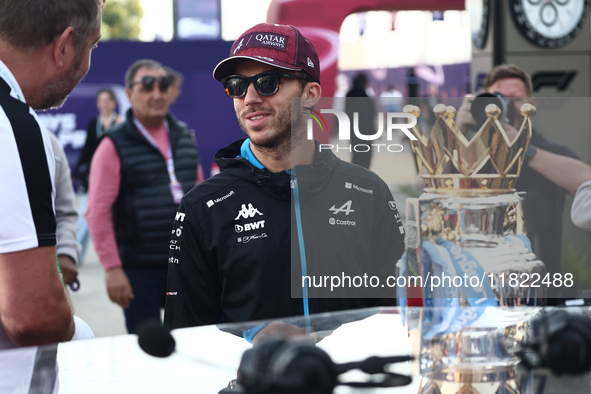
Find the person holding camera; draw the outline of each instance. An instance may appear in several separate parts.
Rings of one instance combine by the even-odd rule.
[[[574,194],[582,183],[580,173],[588,173],[589,166],[581,161],[573,150],[548,140],[540,133],[534,129],[530,144],[525,154],[525,161],[515,187],[519,191],[527,192],[524,207],[528,236],[532,243],[532,250],[545,264],[549,273],[561,273],[561,266],[562,214],[564,206],[565,191]],[[508,106],[506,113],[510,113],[508,99],[513,103],[513,118],[498,119],[503,122],[503,127],[509,139],[513,141],[523,120],[520,109],[524,103],[536,104],[536,100],[532,95],[532,86],[531,77],[517,66],[511,64],[495,66],[484,80],[484,90],[491,95],[495,95]],[[467,95],[457,112],[456,125],[465,133],[479,124],[471,110],[476,96]]]

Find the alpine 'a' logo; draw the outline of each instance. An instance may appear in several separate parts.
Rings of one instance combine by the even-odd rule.
[[[332,214],[337,214],[343,212],[346,214],[344,215],[349,215],[350,213],[356,211],[352,209],[351,210],[352,200],[349,200],[339,208],[335,208],[335,205],[333,205],[329,210],[334,213]]]
[[[244,38],[240,41],[240,42],[238,46],[235,49],[233,53],[233,55],[235,55],[237,51],[241,48],[243,44]]]
[[[247,209],[246,204],[242,204],[241,210],[239,212],[235,220],[238,220],[242,218],[247,219],[247,218],[251,218],[258,214],[259,215],[263,215],[262,213],[257,210],[259,209],[254,208],[252,204],[250,202]]]

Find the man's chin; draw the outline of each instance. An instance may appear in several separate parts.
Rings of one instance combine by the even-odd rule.
[[[53,109],[58,109],[62,107],[65,103],[67,100],[68,95],[65,97],[60,99],[56,101],[56,99],[48,99],[43,102],[37,103],[31,103],[30,105],[32,109],[39,111],[43,111]]]
[[[49,108],[52,109],[58,109],[62,107],[65,103],[67,100],[68,96],[67,96],[62,99],[58,101]]]
[[[154,120],[159,120],[157,119],[163,120],[165,119],[168,113],[168,110],[160,110],[156,111],[152,111],[149,115],[149,119],[150,118]]]
[[[269,136],[267,136],[251,132],[250,131],[247,135],[253,144],[258,147],[271,148],[275,147],[277,145],[277,141],[276,139]]]

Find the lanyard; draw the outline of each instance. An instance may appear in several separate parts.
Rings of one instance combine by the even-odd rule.
[[[166,164],[169,177],[171,185],[179,184],[175,174],[175,168],[172,153],[170,141],[170,134],[168,122],[166,120],[164,121],[167,133],[168,139],[167,153]],[[133,120],[139,132],[145,137],[147,141],[159,151],[160,151],[156,142],[143,125],[135,118]]]
[[[26,103],[24,96],[22,92],[18,83],[11,72],[5,64],[0,60],[0,78],[4,79],[10,87],[12,91],[11,90],[11,95],[19,100],[24,103]]]

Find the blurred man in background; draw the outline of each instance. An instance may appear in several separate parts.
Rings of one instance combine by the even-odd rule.
[[[373,99],[367,94],[368,82],[367,76],[363,73],[359,73],[353,80],[353,87],[347,92],[345,103],[345,112],[352,123],[355,118],[354,113],[358,113],[358,130],[361,134],[368,135],[372,135],[376,133],[375,122],[377,113]],[[365,151],[353,149],[352,154],[351,162],[367,169],[370,168],[372,156],[371,146],[368,151]],[[356,146],[364,143],[364,141],[358,137],[354,131],[351,135],[351,145]]]
[[[171,231],[178,205],[183,195],[196,184],[198,167],[198,155],[189,130],[184,123],[178,121],[169,113],[171,80],[161,64],[152,60],[145,59],[137,61],[129,67],[125,77],[126,90],[131,106],[126,115],[125,120],[106,133],[95,152],[90,169],[88,206],[86,217],[97,254],[105,270],[105,280],[108,294],[111,300],[123,308],[128,332],[133,333],[141,322],[148,320],[159,320],[165,299],[169,245]]]

